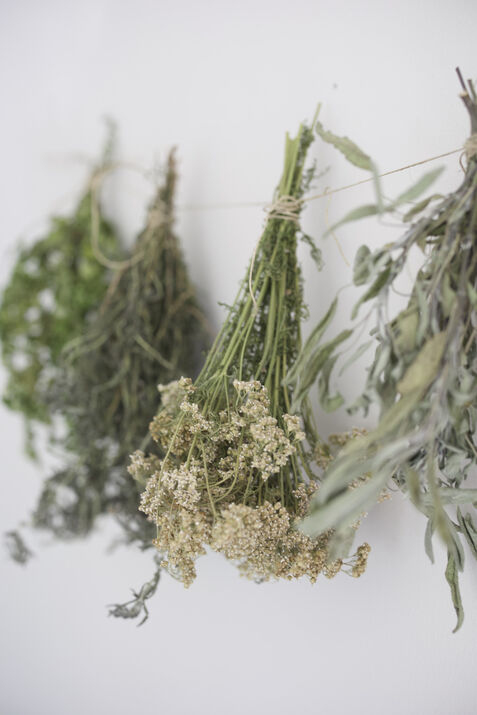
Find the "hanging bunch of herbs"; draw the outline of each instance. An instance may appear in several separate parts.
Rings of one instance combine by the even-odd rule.
[[[175,379],[185,372],[197,374],[205,339],[205,320],[198,307],[174,229],[174,199],[177,175],[174,152],[170,152],[165,177],[149,209],[145,228],[138,236],[130,259],[122,264],[112,279],[105,298],[93,322],[82,336],[70,342],[63,351],[63,369],[52,395],[53,408],[67,419],[68,430],[63,444],[67,460],[66,466],[47,480],[34,515],[33,523],[37,527],[47,529],[62,538],[89,533],[98,515],[113,512],[123,525],[127,540],[137,540],[143,548],[151,544],[151,526],[137,509],[140,488],[127,472],[130,454],[140,444],[144,449],[149,441],[148,426],[158,407],[160,397],[157,384]]]
[[[305,435],[312,450],[321,441],[314,426],[307,400],[303,401],[300,414],[291,414],[292,392],[283,382],[301,347],[301,322],[305,312],[301,275],[296,254],[302,196],[313,175],[304,169],[306,154],[314,136],[311,129],[302,125],[295,140],[287,137],[283,175],[268,213],[266,224],[237,297],[195,383],[189,377],[161,386],[162,406],[151,425],[151,433],[162,454],[147,454],[140,450],[133,455],[130,472],[144,488],[140,507],[157,530],[154,542],[162,558],[162,565],[187,586],[196,578],[195,560],[209,547],[239,564],[243,574],[256,579],[309,577],[313,583],[321,572],[332,577],[343,567],[358,575],[364,570],[369,546],[361,546],[353,562],[330,561],[328,551],[329,531],[313,539],[294,529],[295,521],[306,513],[310,497],[318,487],[311,466],[311,450],[304,445]],[[117,606],[113,615],[128,615]]]
[[[21,249],[8,282],[3,291],[0,307],[0,336],[2,360],[7,372],[3,401],[11,409],[21,413],[25,423],[27,453],[32,457],[36,456],[34,443],[35,423],[51,424],[51,412],[49,404],[49,394],[58,374],[61,351],[66,344],[81,333],[91,319],[106,293],[108,272],[96,259],[91,241],[91,180],[71,217],[53,217],[48,235]],[[119,250],[118,240],[110,223],[99,215],[98,228],[98,243],[111,255],[117,255]],[[99,168],[104,168],[110,160],[113,141],[109,140]]]
[[[464,564],[463,542],[467,541],[473,555],[477,558],[477,490],[466,485],[470,471],[477,463],[477,445],[475,439],[477,414],[477,97],[471,82],[466,86],[459,75],[464,91],[462,97],[470,114],[472,135],[466,144],[467,167],[461,187],[446,197],[432,196],[416,204],[404,218],[410,225],[402,238],[373,252],[365,245],[358,250],[354,267],[354,284],[367,286],[353,312],[353,319],[364,302],[374,301],[377,319],[373,333],[378,345],[363,394],[349,411],[379,405],[380,422],[375,429],[349,443],[325,471],[321,488],[312,499],[309,513],[302,526],[304,533],[313,535],[334,526],[337,544],[360,514],[370,509],[386,485],[393,480],[428,519],[425,541],[426,552],[433,561],[432,535],[437,532],[446,543],[448,559],[446,573],[458,619],[456,630],[464,618],[457,577]],[[351,328],[329,344],[326,356],[321,345],[307,344],[289,381],[305,394],[309,385],[318,378],[321,394],[327,404],[330,376],[339,357],[337,347],[355,332]],[[388,300],[396,280],[406,265],[411,248],[420,247],[425,260],[416,277],[407,306],[394,319],[389,320]],[[435,176],[429,175],[386,208],[391,211],[399,204],[415,199]],[[343,222],[380,212],[376,204],[352,211]],[[333,316],[336,301],[315,332],[322,334]],[[334,407],[343,401],[338,394]],[[427,215],[417,218],[428,207]]]

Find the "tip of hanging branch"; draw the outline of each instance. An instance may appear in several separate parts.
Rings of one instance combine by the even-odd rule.
[[[477,135],[477,97],[472,80],[468,79],[466,84],[459,67],[457,67],[456,71],[462,90],[460,96],[469,113],[471,122],[471,135]]]
[[[318,120],[318,117],[321,110],[322,105],[320,101],[317,105],[312,121],[311,126],[311,130],[313,131],[315,127]]]
[[[109,115],[103,116],[103,121],[106,128],[106,137],[104,145],[101,163],[101,167],[105,167],[111,163],[117,146],[118,134],[118,127],[116,121]]]

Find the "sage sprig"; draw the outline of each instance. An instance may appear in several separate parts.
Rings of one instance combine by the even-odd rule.
[[[427,554],[433,559],[432,535],[437,530],[447,547],[448,561],[446,572],[457,616],[456,631],[462,623],[463,612],[457,576],[464,566],[463,542],[467,541],[473,554],[477,555],[476,524],[477,489],[465,486],[470,471],[477,463],[475,433],[477,414],[477,145],[477,98],[471,81],[464,89],[463,100],[470,114],[472,136],[467,145],[467,167],[461,187],[438,202],[434,196],[420,203],[407,215],[407,220],[414,219],[434,201],[430,212],[410,225],[402,238],[375,251],[363,246],[358,250],[354,267],[354,284],[367,286],[353,312],[354,318],[363,304],[369,301],[375,306],[377,319],[373,334],[379,345],[369,370],[365,390],[350,411],[376,404],[380,407],[380,422],[374,430],[350,442],[326,469],[320,490],[312,498],[309,514],[302,524],[304,533],[314,535],[334,526],[336,539],[364,512],[372,507],[384,487],[393,480],[428,519],[425,542]],[[389,295],[414,246],[418,246],[424,254],[424,262],[415,280],[407,306],[391,322],[387,317]],[[313,379],[318,377],[326,398],[330,375],[338,358],[336,349],[340,340],[334,340],[325,358],[313,372]],[[389,206],[391,210],[429,186],[431,181],[425,179]],[[305,375],[308,388],[310,363],[302,353],[298,380]],[[321,323],[328,324],[332,316],[332,308]],[[317,345],[313,354],[316,366],[316,354],[324,347]],[[355,331],[349,329],[346,339]]]

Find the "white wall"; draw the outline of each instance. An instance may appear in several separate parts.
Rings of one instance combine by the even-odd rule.
[[[72,0],[2,0],[0,7],[0,102],[1,283],[6,280],[19,236],[34,238],[50,210],[67,210],[87,174],[76,153],[94,157],[102,139],[101,117],[107,112],[120,122],[120,157],[147,165],[174,143],[179,146],[181,165],[180,204],[269,200],[280,173],[284,132],[313,114],[317,101],[323,101],[322,121],[336,132],[349,134],[387,170],[461,146],[468,134],[468,119],[459,99],[454,67],[459,63],[465,75],[476,76],[475,36],[477,5],[469,0],[439,1],[319,0],[231,1]],[[435,567],[427,561],[422,545],[425,522],[397,493],[390,502],[377,507],[363,525],[360,536],[373,546],[367,574],[359,581],[342,576],[330,581],[257,585],[240,579],[233,567],[216,555],[201,560],[198,579],[189,591],[165,576],[151,607],[151,619],[142,629],[104,617],[106,603],[123,599],[150,574],[149,557],[131,550],[105,553],[114,530],[108,526],[84,543],[54,546],[43,536],[32,541],[38,557],[24,570],[12,564],[1,553],[0,628],[0,712],[5,715],[204,714],[213,715],[264,714],[469,715],[476,712],[475,660],[477,569],[469,557],[461,588],[467,613],[463,630],[452,636],[455,619],[443,573],[445,565],[441,550]],[[216,301],[231,301],[264,220],[260,208],[179,211],[178,227],[201,299],[217,325],[222,313]],[[21,455],[21,421],[2,407],[0,414],[0,489],[1,531],[15,526],[35,503],[42,474]],[[308,208],[303,224],[321,243],[328,268],[318,276],[306,254],[307,295],[315,318],[322,313],[336,287],[347,283],[350,275],[332,240],[322,241],[326,203],[319,201]],[[134,176],[121,174],[113,183],[120,197],[111,204],[132,237],[148,195],[147,186]],[[332,167],[316,186],[317,191],[358,180],[363,176],[317,140],[313,153],[321,167]],[[370,221],[339,232],[342,245],[350,261],[360,241],[384,242],[395,233]],[[372,196],[370,185],[335,196],[329,206],[330,221]],[[442,162],[448,167],[439,188],[452,189],[461,176],[457,155]],[[421,175],[422,168],[385,180],[385,191],[391,195]],[[323,432],[349,423],[341,414],[321,421]]]

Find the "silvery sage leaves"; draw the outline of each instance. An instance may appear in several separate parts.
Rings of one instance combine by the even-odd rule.
[[[313,535],[330,528],[334,529],[339,556],[346,547],[345,535],[376,502],[392,480],[428,519],[424,549],[433,560],[433,536],[438,535],[447,548],[448,559],[446,575],[457,617],[456,631],[463,623],[463,611],[457,575],[464,569],[463,541],[467,543],[473,556],[477,558],[477,531],[475,517],[477,490],[465,484],[477,461],[476,427],[477,414],[477,154],[469,155],[465,178],[455,191],[444,197],[435,194],[416,203],[405,215],[406,229],[401,238],[374,251],[365,245],[358,249],[353,270],[354,283],[364,290],[351,313],[353,321],[364,303],[370,303],[375,322],[371,332],[376,348],[361,395],[348,409],[354,413],[376,405],[380,415],[376,428],[347,444],[325,470],[320,488],[312,499],[309,511],[301,526],[305,533]],[[338,350],[333,349],[321,363],[317,358],[330,344],[320,342],[325,330],[333,325],[334,304],[321,322],[307,353],[299,355],[293,377],[300,398],[305,395],[313,372],[321,401],[331,408],[342,403],[329,392],[334,367],[340,363]],[[415,246],[423,252],[423,260],[406,305],[393,317],[389,297]],[[381,210],[392,211],[406,203],[418,200],[439,176],[441,169],[430,171]],[[355,209],[330,229],[380,212],[376,204]],[[473,127],[477,127],[477,102],[470,85],[464,101],[471,115]],[[362,321],[343,332],[354,335]]]

